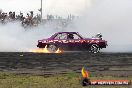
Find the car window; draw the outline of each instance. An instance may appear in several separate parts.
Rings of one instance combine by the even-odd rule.
[[[76,35],[78,34],[73,34],[74,39],[81,39],[80,36]]]
[[[67,39],[67,33],[60,33],[62,34],[58,34],[54,39]]]

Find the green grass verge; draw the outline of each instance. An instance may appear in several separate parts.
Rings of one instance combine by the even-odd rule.
[[[0,88],[132,88],[131,84],[130,86],[92,86],[82,87],[79,82],[79,80],[81,76],[80,74],[75,73],[71,73],[60,75],[53,76],[49,77],[42,76],[26,75],[22,75],[20,74],[18,75],[10,73],[0,73]],[[89,78],[94,79],[127,79],[132,80],[132,77],[114,77],[110,76],[98,77],[94,77],[93,75]]]

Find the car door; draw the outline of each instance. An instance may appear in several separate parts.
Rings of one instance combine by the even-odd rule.
[[[73,34],[69,33],[71,34],[67,34],[70,35],[69,37],[71,38],[68,38],[68,43],[69,41],[68,46],[71,51],[72,50],[80,50],[81,46],[82,46],[81,41],[81,37],[76,34],[77,33],[71,33]],[[72,35],[73,36],[71,36],[71,35]]]
[[[68,47],[67,34],[68,33],[60,33],[56,35],[54,39],[55,44],[60,48],[64,50],[66,50]]]

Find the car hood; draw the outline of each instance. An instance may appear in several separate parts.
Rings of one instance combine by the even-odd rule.
[[[102,40],[99,38],[85,38],[83,39],[90,40]]]

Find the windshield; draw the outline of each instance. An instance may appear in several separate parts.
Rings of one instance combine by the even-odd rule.
[[[53,33],[51,37],[48,38],[54,38],[57,34],[56,32],[54,35]]]
[[[84,38],[82,35],[77,32],[78,35],[82,38]]]

